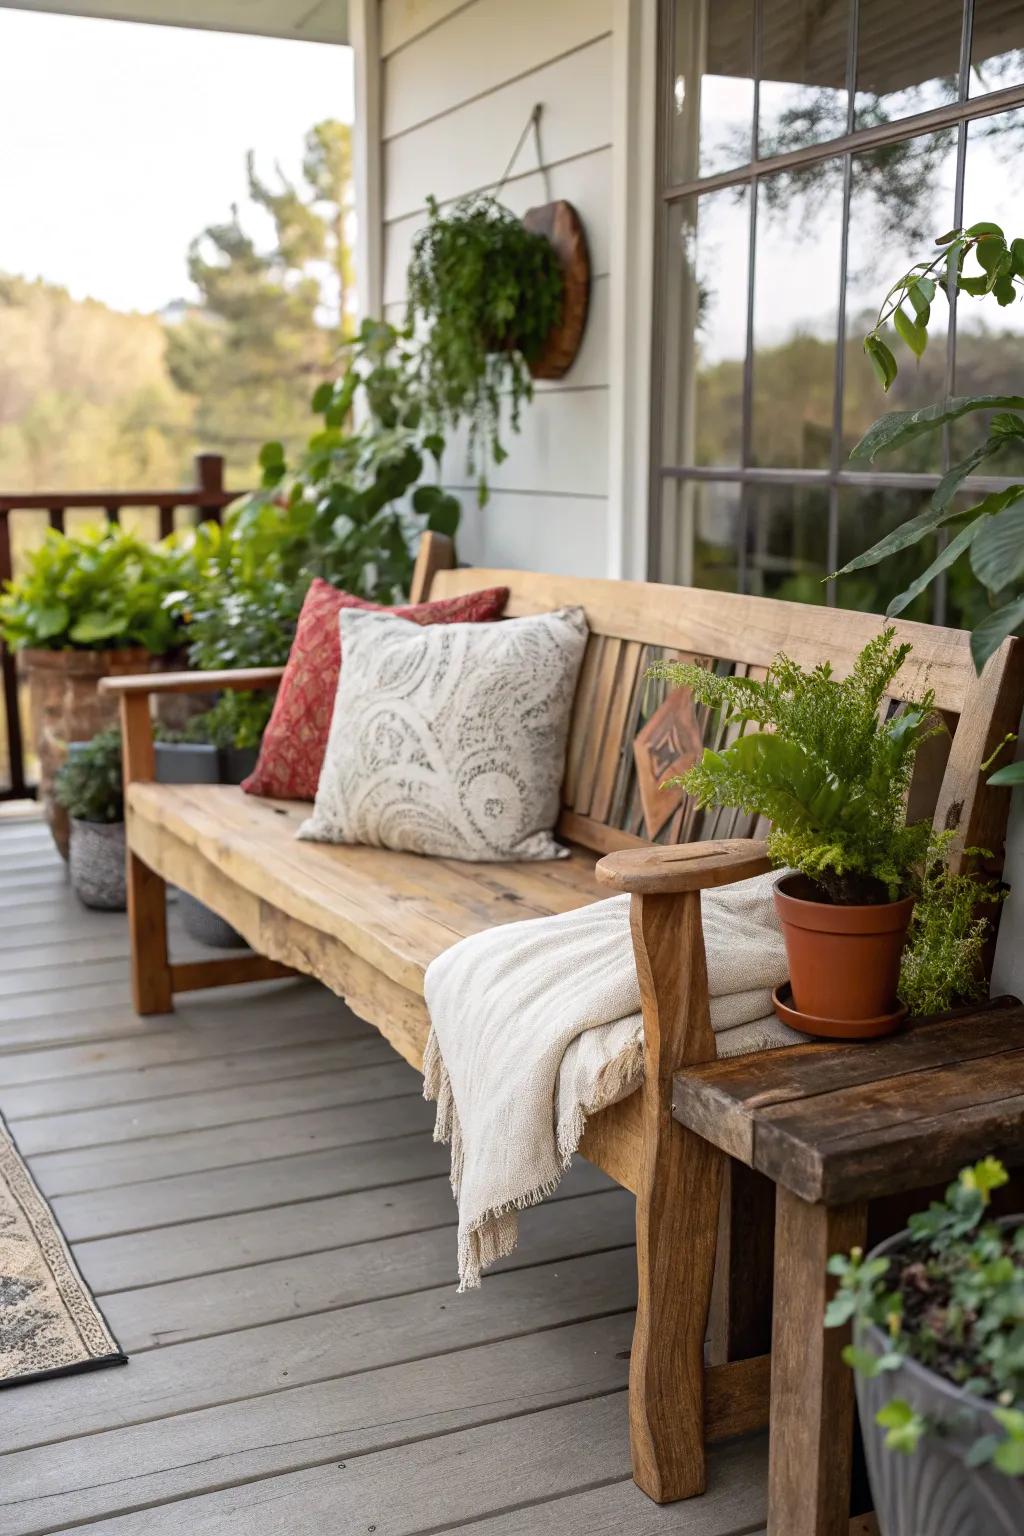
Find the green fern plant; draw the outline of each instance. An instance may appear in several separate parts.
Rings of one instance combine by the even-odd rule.
[[[695,701],[722,715],[721,725],[743,732],[721,751],[708,750],[688,773],[670,782],[681,784],[701,806],[737,806],[772,823],[767,846],[774,862],[807,874],[824,900],[847,904],[894,900],[915,892],[933,856],[933,835],[929,822],[907,825],[905,807],[916,754],[923,740],[941,729],[930,692],[889,715],[884,708],[892,683],[912,647],[896,643],[890,627],[865,646],[848,677],[837,681],[828,662],[808,672],[782,654],[774,660],[764,679],[720,675],[694,664],[661,662],[650,673],[691,690]]]

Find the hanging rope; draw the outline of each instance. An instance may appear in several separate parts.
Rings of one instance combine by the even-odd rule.
[[[547,170],[543,158],[540,134],[540,121],[543,108],[542,103],[536,103],[533,107],[506,167],[495,188],[494,197],[498,198],[509,177],[532,130],[535,143],[538,167],[543,179],[546,200],[550,201],[550,193]]]

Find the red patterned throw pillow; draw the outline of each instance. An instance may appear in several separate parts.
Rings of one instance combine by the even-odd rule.
[[[425,624],[492,621],[500,617],[508,598],[508,588],[491,588],[449,599],[385,608],[332,587],[324,579],[314,579],[303,604],[290,654],[262,743],[256,769],[242,784],[243,790],[255,795],[312,801],[315,797],[330,728],[341,664],[339,613],[344,609],[373,609]]]

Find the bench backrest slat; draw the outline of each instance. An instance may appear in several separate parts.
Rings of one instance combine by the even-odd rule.
[[[446,541],[428,534],[421,555],[414,597],[448,597],[499,584],[510,588],[509,618],[571,605],[583,606],[591,633],[577,691],[568,747],[561,830],[567,836],[601,852],[646,841],[683,842],[711,837],[752,835],[764,830],[737,812],[700,813],[680,794],[673,805],[651,793],[671,763],[700,750],[705,723],[678,698],[651,720],[668,696],[662,684],[645,684],[646,667],[656,658],[672,655],[759,676],[780,651],[807,668],[828,659],[839,677],[847,674],[861,649],[886,622],[882,616],[696,588],[475,567],[449,568]],[[897,637],[914,648],[894,684],[894,698],[918,698],[930,687],[953,735],[922,752],[913,794],[914,811],[958,832],[958,845],[991,848],[994,868],[1000,868],[1010,792],[986,787],[980,767],[1007,734],[1017,729],[1024,700],[1024,643],[1008,640],[976,678],[967,631],[896,620]]]

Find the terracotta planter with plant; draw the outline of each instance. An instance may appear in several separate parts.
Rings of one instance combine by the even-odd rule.
[[[7,585],[0,601],[0,633],[8,646],[18,654],[20,670],[27,681],[31,736],[39,762],[39,796],[59,850],[67,857],[68,827],[66,815],[53,796],[54,779],[70,742],[86,741],[116,720],[116,700],[99,694],[96,686],[103,675],[147,672],[176,644],[179,624],[163,604],[178,583],[178,558],[171,543],[151,546],[112,524],[74,537],[50,529],[43,544],[28,557],[23,574]]]
[[[76,745],[56,773],[55,798],[69,819],[69,871],[73,889],[85,905],[95,909],[123,911],[126,905],[125,840],[120,732],[114,729],[101,732],[86,744]]]
[[[1003,1165],[990,1158],[962,1172],[943,1200],[911,1219],[909,1228],[867,1254],[835,1255],[828,1266],[840,1283],[826,1314],[826,1326],[854,1325],[854,1340],[843,1356],[857,1372],[857,1396],[874,1504],[883,1536],[1017,1536],[1024,1530],[1024,1355],[1019,1344],[1024,1321],[1024,1216],[992,1221],[989,1210],[990,1192],[1008,1181]]]
[[[885,706],[911,647],[897,644],[891,627],[865,646],[848,677],[838,681],[827,664],[808,672],[783,655],[776,658],[763,680],[723,676],[698,665],[668,662],[657,664],[651,673],[691,690],[694,700],[717,715],[724,731],[735,738],[720,751],[705,750],[701,760],[677,781],[703,806],[738,807],[771,823],[767,844],[772,861],[786,871],[774,895],[790,964],[791,984],[774,995],[776,1011],[785,1022],[813,1036],[858,1039],[888,1033],[910,1012],[933,1012],[979,995],[986,924],[975,908],[993,894],[983,882],[945,867],[952,834],[936,834],[928,822],[907,823],[905,804],[920,743],[944,726],[934,712],[930,693],[891,712]]]

